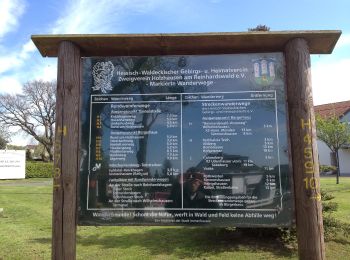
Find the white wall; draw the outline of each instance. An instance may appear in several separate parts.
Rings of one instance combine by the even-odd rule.
[[[319,140],[317,142],[319,157],[319,163],[322,165],[331,165],[331,151],[325,143]],[[339,152],[339,161],[340,173],[350,173],[350,149],[341,149]]]
[[[319,157],[319,164],[322,165],[331,165],[331,155],[330,157],[331,151],[325,143],[319,140],[317,140],[318,151]]]
[[[339,158],[341,163],[340,166],[340,173],[350,173],[350,149],[343,149],[339,151]]]

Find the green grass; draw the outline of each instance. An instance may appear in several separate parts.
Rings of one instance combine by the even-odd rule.
[[[338,211],[334,212],[333,215],[335,218],[343,222],[350,223],[350,204],[349,206],[350,198],[350,178],[340,178],[340,183],[336,184],[335,177],[328,177],[324,178],[321,178],[321,189],[336,197],[330,201],[338,203]],[[326,243],[326,249],[327,259],[348,259],[350,254],[350,238],[346,238],[339,236],[334,240]]]
[[[236,237],[223,229],[205,228],[162,227],[79,227],[79,233],[77,253],[79,259],[92,259],[96,257],[99,259],[253,259],[293,259],[294,253],[278,244],[264,242],[258,243],[256,239],[250,241]]]
[[[350,179],[349,177],[345,178],[340,178],[340,180],[339,184],[336,184],[335,177],[329,177],[325,178],[321,178],[321,189],[325,190],[327,192],[335,197],[332,201],[338,203],[339,207],[338,211],[337,211],[333,213],[334,217],[344,222],[346,222],[350,224]]]
[[[78,227],[77,238],[77,259],[167,259],[285,259],[297,259],[297,250],[284,246],[281,242],[263,237],[241,236],[237,233],[217,228],[161,227]],[[46,179],[32,179],[17,181],[0,181],[0,208],[4,209],[3,217],[0,217],[0,259],[50,259],[51,249],[51,226],[52,184]],[[336,197],[333,201],[339,202],[339,210],[336,217],[344,221],[349,221],[350,211],[349,205],[350,197],[350,178],[340,178],[341,185],[335,185],[335,178],[322,178],[321,187],[330,192]],[[350,239],[340,238],[326,243],[328,259],[346,259],[350,254]]]
[[[18,186],[8,185],[4,186],[0,186],[0,208],[4,209],[3,215],[0,219],[0,259],[24,259],[24,257],[29,257],[26,259],[47,259],[50,253],[50,248],[47,243],[42,243],[40,239],[45,238],[50,239],[51,227],[51,210],[52,198],[51,185],[37,186],[32,182],[23,181],[19,181]],[[0,184],[13,184],[14,181],[1,181]],[[24,186],[25,183],[31,183],[31,185]]]

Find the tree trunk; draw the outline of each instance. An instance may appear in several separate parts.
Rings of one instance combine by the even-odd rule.
[[[52,150],[52,146],[44,146],[47,153],[49,157],[48,160],[49,158],[49,162],[53,162],[54,158],[53,152]]]
[[[149,135],[144,135],[144,138],[140,138],[139,141],[139,150],[137,152],[137,161],[140,166],[140,168],[142,168],[142,164],[145,163],[146,163],[147,150],[148,140]],[[144,131],[148,131],[148,128],[144,128]]]
[[[336,150],[335,152],[336,158],[335,156],[336,160],[336,165],[337,169],[336,172],[337,170],[336,177],[336,184],[339,184],[340,168],[339,165],[339,153],[338,155],[339,150]]]
[[[139,149],[137,152],[137,161],[140,166],[141,167],[142,167],[142,163],[146,163],[147,149],[149,135],[147,134],[148,135],[144,135],[144,138],[140,138],[139,141]],[[143,126],[142,130],[145,131],[149,131],[151,124],[149,126],[148,123],[149,114],[145,113],[142,116],[142,126]]]

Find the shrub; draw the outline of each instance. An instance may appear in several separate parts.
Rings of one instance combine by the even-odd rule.
[[[337,168],[335,166],[327,165],[320,165],[319,168],[320,173],[330,172],[334,173],[335,172]]]
[[[321,189],[321,195],[323,206],[324,204],[324,202],[327,201],[334,199],[335,197],[324,190]]]
[[[51,178],[53,175],[53,163],[51,162],[47,163],[47,162],[26,161],[26,178]]]
[[[338,203],[330,201],[336,197],[323,190],[321,190],[322,204],[323,225],[324,229],[324,235],[325,241],[328,241],[336,239],[338,235],[342,235],[346,237],[350,237],[350,224],[341,221],[333,217],[333,213],[338,210]],[[272,239],[276,239],[281,242],[285,245],[291,248],[297,248],[297,236],[296,227],[292,227],[290,228],[273,228],[269,229],[261,228],[248,229],[244,228],[237,228],[231,231],[238,230],[244,232],[244,235],[259,238]]]
[[[326,241],[328,241],[332,240],[336,238],[338,234],[342,234],[346,237],[349,237],[350,230],[350,226],[348,223],[342,222],[336,219],[329,214],[323,217],[324,231],[324,236]]]
[[[337,211],[338,207],[338,203],[333,202],[329,202],[327,203],[323,203],[322,207],[322,211],[327,213],[331,213]]]
[[[347,237],[350,235],[350,224],[340,221],[334,218],[332,215],[333,212],[337,211],[338,207],[338,203],[330,201],[335,197],[331,195],[330,195],[326,192],[322,190],[321,189],[322,203],[323,222],[324,230],[324,236],[326,241],[328,241],[336,238],[337,234],[342,234]]]

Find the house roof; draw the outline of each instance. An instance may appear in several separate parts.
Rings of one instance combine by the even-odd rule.
[[[38,145],[30,144],[25,146],[27,147],[25,148],[29,149],[33,149],[34,150],[37,146]]]
[[[348,101],[347,101],[332,103],[315,106],[314,105],[314,109],[315,113],[320,115],[321,116],[326,118],[334,115],[340,118],[348,112],[350,111],[350,100]]]

